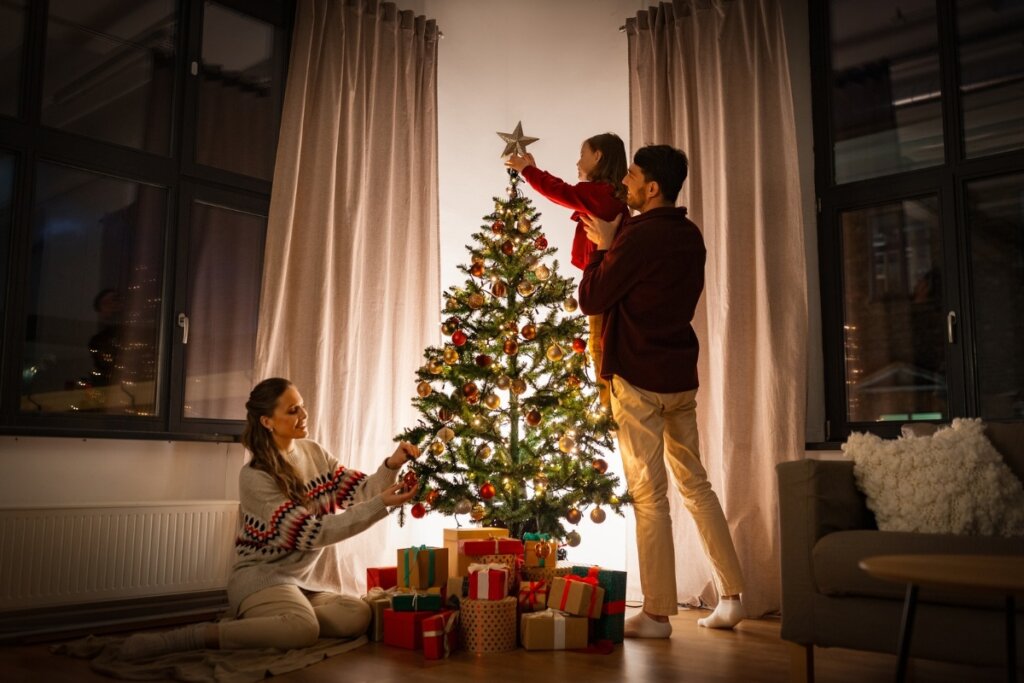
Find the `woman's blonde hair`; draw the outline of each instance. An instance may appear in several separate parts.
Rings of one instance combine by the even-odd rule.
[[[263,380],[253,388],[246,404],[246,425],[241,438],[243,446],[253,454],[249,466],[269,474],[277,484],[284,495],[294,502],[302,504],[306,498],[304,488],[294,468],[285,459],[279,451],[273,439],[271,431],[262,424],[260,418],[264,416],[272,417],[278,401],[282,394],[293,385],[288,379],[274,377]]]

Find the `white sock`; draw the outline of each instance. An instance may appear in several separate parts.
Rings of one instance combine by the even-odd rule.
[[[205,648],[205,634],[208,624],[195,624],[168,631],[156,633],[142,633],[134,634],[125,640],[120,649],[120,658],[124,660],[132,660],[150,658],[174,652],[189,650],[201,649]]]
[[[740,599],[730,599],[722,598],[711,615],[698,620],[699,626],[710,628],[731,629],[737,624],[745,618],[745,612]]]
[[[670,638],[672,631],[672,626],[668,621],[664,622],[660,622],[651,618],[643,610],[637,614],[625,620],[624,636],[628,638]]]

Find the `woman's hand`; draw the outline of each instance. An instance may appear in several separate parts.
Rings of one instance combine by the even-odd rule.
[[[402,465],[408,461],[416,459],[421,453],[418,447],[410,443],[402,441],[398,446],[391,456],[387,459],[386,464],[389,469],[395,470],[399,469]]]
[[[418,485],[408,491],[404,491],[404,483],[400,482],[392,485],[379,494],[379,496],[387,507],[399,506],[412,499],[418,491]]]
[[[528,166],[535,166],[535,160],[532,154],[526,152],[524,155],[512,154],[505,162],[505,166],[513,169],[520,173]]]

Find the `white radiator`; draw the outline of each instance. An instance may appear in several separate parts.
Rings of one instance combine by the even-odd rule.
[[[238,514],[238,501],[192,501],[163,504],[132,504],[97,507],[0,508],[0,611],[85,603],[223,589],[231,569]]]

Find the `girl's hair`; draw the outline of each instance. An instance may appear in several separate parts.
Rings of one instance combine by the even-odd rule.
[[[627,191],[622,181],[627,172],[626,152],[622,140],[613,133],[604,133],[590,137],[584,141],[593,151],[601,153],[601,157],[591,174],[590,181],[595,182],[605,182],[613,185],[615,197],[624,203]]]
[[[243,446],[253,454],[249,466],[271,475],[285,496],[296,503],[304,503],[304,488],[294,468],[280,454],[269,430],[261,423],[260,418],[264,416],[271,417],[281,396],[292,384],[289,380],[275,377],[263,380],[253,388],[246,404],[246,425],[241,438]]]

